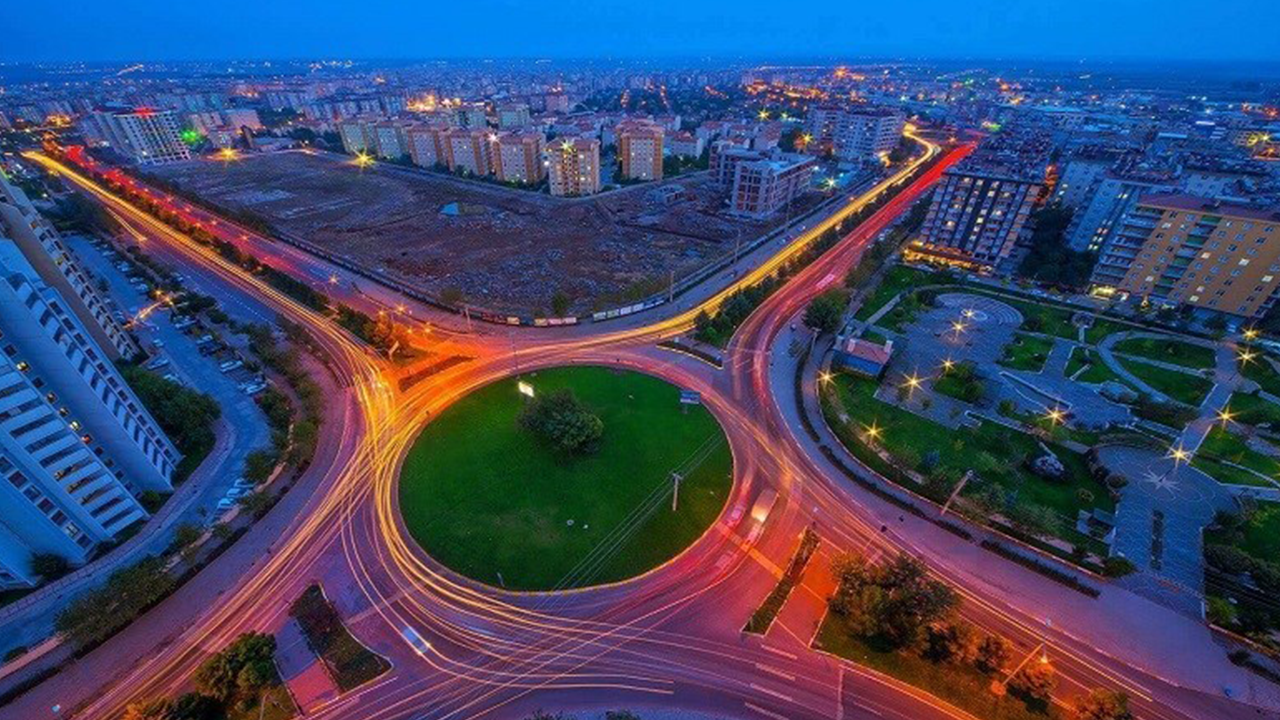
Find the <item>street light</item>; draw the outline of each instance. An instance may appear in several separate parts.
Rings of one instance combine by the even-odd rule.
[[[1063,421],[1065,417],[1065,413],[1058,407],[1054,407],[1046,413],[1046,419],[1049,420],[1052,425],[1056,425]]]
[[[1258,337],[1259,333],[1255,328],[1250,327],[1244,330],[1243,335],[1244,339],[1251,341]]]
[[[881,435],[881,430],[874,421],[871,425],[865,427],[865,433],[869,441],[874,441],[879,439]]]
[[[370,155],[364,152],[359,152],[355,157],[353,162],[362,170],[374,164],[374,158]]]
[[[1229,407],[1225,406],[1218,411],[1217,416],[1218,420],[1220,420],[1224,430],[1235,415],[1229,411]]]
[[[955,362],[949,358],[944,360],[942,364],[944,373],[948,372],[955,366]]]

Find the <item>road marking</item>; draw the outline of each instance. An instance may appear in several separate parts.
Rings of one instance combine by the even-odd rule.
[[[744,702],[745,707],[763,715],[780,720],[791,720],[791,718],[760,707],[749,702]]]
[[[760,685],[753,682],[750,686],[753,691],[764,693],[785,701],[790,702],[794,701],[791,697],[782,693]]]
[[[755,668],[758,670],[793,683],[797,677],[780,669],[758,663],[755,663]]]
[[[761,649],[779,656],[792,660],[798,659],[797,655],[784,650],[767,645],[762,645]]]
[[[836,699],[837,705],[836,720],[843,720],[845,713],[843,695],[845,676],[845,669],[842,664],[839,668]]]

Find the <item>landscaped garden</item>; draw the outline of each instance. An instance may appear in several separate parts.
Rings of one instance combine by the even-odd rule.
[[[1207,369],[1215,366],[1215,352],[1213,348],[1169,338],[1156,338],[1143,337],[1124,339],[1114,344],[1111,349],[1116,352],[1195,369]]]
[[[706,408],[680,404],[680,389],[650,376],[600,367],[545,369],[519,378],[533,389],[534,399],[522,395],[514,378],[497,382],[465,396],[428,425],[410,450],[401,474],[400,509],[409,532],[432,557],[458,572],[484,582],[513,589],[542,590],[607,583],[632,577],[672,559],[701,535],[720,513],[731,488],[732,458],[722,430]],[[551,422],[534,422],[534,404],[559,397],[568,410],[550,414]],[[672,472],[681,474],[678,512],[671,511]],[[595,434],[578,448],[561,441]],[[558,417],[571,417],[568,432],[557,430]]]
[[[1202,376],[1161,367],[1128,358],[1118,358],[1119,362],[1132,374],[1155,390],[1178,402],[1193,406],[1199,406],[1212,389],[1214,382]]]
[[[1012,342],[1004,347],[1004,355],[999,362],[1003,365],[1012,369],[1039,372],[1043,367],[1053,346],[1053,341],[1047,338],[1023,333],[1016,333]]]
[[[1280,590],[1280,503],[1270,502],[1255,503],[1249,502],[1239,514],[1220,513],[1205,533],[1206,584],[1209,621],[1246,635],[1274,651],[1280,650],[1280,644],[1275,633],[1280,626],[1280,616],[1273,599]]]
[[[1280,468],[1280,462],[1275,458],[1252,448],[1240,437],[1229,430],[1219,426],[1212,429],[1208,434],[1198,450],[1196,461],[1211,461],[1212,470],[1203,466],[1199,466],[1207,473],[1223,482],[1270,487],[1274,485],[1261,477],[1229,466],[1239,466],[1258,473],[1267,478],[1275,478]],[[1220,476],[1225,468],[1230,479],[1225,479]]]
[[[1244,424],[1254,426],[1269,424],[1272,429],[1280,430],[1280,406],[1263,398],[1256,394],[1234,393],[1230,397],[1228,408],[1234,421]]]

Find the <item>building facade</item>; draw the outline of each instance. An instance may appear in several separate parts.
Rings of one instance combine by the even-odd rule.
[[[638,121],[626,121],[616,128],[618,155],[621,162],[621,176],[625,179],[650,181],[663,179],[663,146],[664,132],[661,127],[653,123]]]
[[[138,108],[131,110],[107,110],[95,112],[94,117],[98,128],[104,139],[115,149],[139,165],[151,165],[190,159],[190,153],[180,134],[181,129],[177,114],[170,110],[156,110],[148,108]]]
[[[545,139],[540,131],[500,133],[493,147],[492,153],[494,174],[500,181],[527,184],[538,184],[545,176],[546,167],[543,160]]]
[[[1009,257],[1028,218],[1039,201],[1043,187],[1042,176],[1005,171],[1001,168],[974,166],[966,167],[964,162],[946,172],[936,190],[921,230],[920,240],[909,248],[910,252],[927,256],[932,254],[940,261],[971,266],[975,269],[990,269]]]
[[[806,132],[817,142],[829,141],[837,158],[853,162],[864,162],[876,160],[890,152],[898,145],[905,125],[905,115],[893,109],[873,107],[857,107],[821,106],[812,110],[806,120]]]
[[[600,192],[600,142],[593,138],[559,138],[550,142],[546,148],[550,193],[554,196],[566,197],[590,195]]]
[[[495,138],[488,129],[456,129],[448,133],[447,137],[449,148],[447,161],[450,171],[467,173],[484,177],[491,173],[492,165],[491,155],[492,145]]]
[[[730,197],[730,213],[756,219],[768,218],[789,204],[809,187],[816,161],[808,156],[779,154],[774,158],[750,161],[736,164]]]
[[[1166,194],[1141,197],[1123,220],[1114,240],[1099,258],[1091,280],[1099,290],[1112,291],[1124,297],[1167,305],[1184,305],[1249,318],[1262,317],[1274,304],[1280,284],[1280,210],[1227,204],[1207,198],[1178,194]]]

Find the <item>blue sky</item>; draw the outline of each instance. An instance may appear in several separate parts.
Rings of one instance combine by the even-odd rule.
[[[962,58],[1280,60],[1280,34],[1274,31],[1274,0],[934,0],[842,0],[702,2],[695,0],[553,0],[547,3],[506,0],[274,0],[222,3],[145,0],[78,0],[53,6],[26,0],[7,3],[0,16],[0,61],[10,61],[289,58],[635,57],[792,58],[843,56]]]

